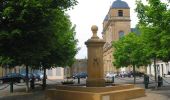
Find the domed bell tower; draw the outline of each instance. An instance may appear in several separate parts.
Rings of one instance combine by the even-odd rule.
[[[104,66],[105,74],[115,72],[115,70],[112,63],[114,58],[113,55],[114,49],[112,47],[112,42],[115,41],[119,40],[122,37],[126,35],[131,32],[131,28],[130,12],[130,8],[126,2],[122,0],[117,0],[113,2],[103,22],[103,30],[102,34],[103,38],[105,41],[106,42],[104,46],[104,56],[103,54],[104,62]]]
[[[105,18],[103,24],[103,37],[105,37],[106,42],[110,42],[118,40],[118,39],[127,34],[130,33],[131,30],[130,25],[131,20],[130,19],[130,9],[127,3],[121,0],[117,0],[113,2],[110,8],[108,13]]]

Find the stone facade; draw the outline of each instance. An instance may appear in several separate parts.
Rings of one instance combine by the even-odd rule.
[[[105,74],[108,73],[117,72],[120,70],[116,70],[112,63],[114,58],[113,55],[114,49],[112,47],[112,42],[115,41],[120,40],[118,39],[125,35],[126,35],[131,32],[131,26],[130,13],[130,9],[127,4],[126,2],[119,0],[115,0],[117,1],[114,1],[110,9],[103,22],[103,32],[102,34],[103,38],[106,42],[104,46],[104,52],[103,56],[104,62],[104,70]],[[127,68],[126,70],[128,70]]]
[[[76,59],[76,60],[72,66],[68,68],[67,67],[65,71],[68,71],[66,72],[64,73],[69,73],[68,77],[69,76],[72,76],[73,74],[83,72],[87,72],[87,59]]]
[[[57,68],[54,68],[46,70],[47,78],[50,79],[64,79],[64,68],[60,67],[55,67]]]

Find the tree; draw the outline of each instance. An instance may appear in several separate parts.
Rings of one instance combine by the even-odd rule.
[[[169,39],[169,31],[170,33],[169,26],[169,22],[166,21],[169,21],[169,11],[167,8],[167,4],[163,3],[159,0],[148,0],[148,5],[144,5],[141,1],[142,0],[137,0],[136,4],[137,4],[136,12],[138,13],[139,23],[138,22],[139,26],[143,39],[144,44],[145,42],[145,46],[147,51],[147,55],[154,61],[155,77],[155,83],[157,83],[156,63],[156,60],[161,60],[168,61],[169,59],[169,54],[170,54],[169,50],[170,50],[168,46],[170,44],[167,42]],[[157,88],[157,84],[155,84],[156,89]],[[168,35],[168,38],[167,36]]]
[[[63,28],[59,29],[57,26],[61,25],[63,23],[57,23],[60,25],[53,25],[53,22],[56,21],[60,22],[61,15],[64,13],[64,11],[77,4],[76,0],[23,0],[1,0],[0,3],[0,56],[5,57],[9,57],[9,58],[14,60],[17,65],[25,64],[26,66],[26,78],[27,92],[28,90],[28,66],[37,64],[41,60],[45,57],[49,55],[50,55],[50,51],[54,48],[55,37],[59,36],[62,34],[56,34],[55,30],[57,33],[61,32],[62,33]],[[53,15],[56,14],[59,13],[60,15]],[[58,18],[53,18],[56,17]]]
[[[77,39],[75,39],[75,27],[72,27],[72,23],[70,21],[68,16],[62,15],[60,19],[60,22],[55,21],[53,24],[53,25],[57,25],[60,30],[61,31],[54,33],[56,34],[53,50],[52,48],[49,55],[45,57],[40,61],[43,67],[44,71],[44,76],[46,76],[45,71],[47,69],[60,66],[71,66],[73,64],[74,60],[74,58],[78,50],[76,46],[77,44]],[[44,89],[46,85],[45,77],[43,81],[44,87],[43,87]],[[55,14],[55,15],[59,16],[56,14]],[[61,23],[63,24],[58,24]]]
[[[113,51],[114,60],[113,64],[119,68],[121,67],[125,67],[132,66],[133,68],[134,80],[134,84],[136,83],[135,68],[136,67],[144,66],[148,64],[149,62],[148,57],[147,59],[146,53],[144,49],[144,46],[140,38],[140,36],[139,36],[135,33],[129,33],[129,34],[120,39],[120,40],[113,43],[114,53]]]

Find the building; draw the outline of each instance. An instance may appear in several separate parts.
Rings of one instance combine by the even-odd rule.
[[[87,73],[87,59],[76,59],[76,60],[72,66],[70,67],[66,67],[64,71],[66,77],[70,77],[75,74],[78,73],[84,72]]]
[[[72,74],[77,73],[83,72],[87,72],[87,59],[77,59],[73,65],[72,64],[71,70]]]
[[[9,73],[19,73],[20,70],[18,70],[19,68],[19,66],[9,68],[11,67],[7,66],[3,66],[5,67],[0,67],[0,77],[4,76]]]
[[[157,61],[156,65],[157,73],[158,75],[163,76],[168,74],[169,73],[170,75],[170,62],[164,63],[166,62],[158,61]],[[147,74],[150,75],[154,76],[155,75],[154,72],[155,74],[154,69],[154,64],[153,63],[147,67]]]
[[[117,0],[113,2],[103,22],[103,30],[102,34],[103,38],[105,41],[106,42],[104,46],[104,52],[103,56],[104,62],[104,70],[105,74],[109,72],[113,72],[120,71],[120,70],[125,71],[129,69],[127,67],[125,70],[125,68],[118,70],[116,70],[112,63],[114,58],[113,55],[114,49],[112,47],[112,42],[115,41],[119,40],[119,38],[124,37],[122,36],[126,35],[131,32],[131,25],[130,12],[130,8],[127,3],[121,0]]]
[[[71,70],[71,75],[76,74],[74,73],[87,72],[87,59],[76,59],[75,63],[72,65]]]
[[[116,69],[115,66],[114,67],[112,63],[114,59],[113,55],[114,49],[113,47],[112,49],[112,42],[115,41],[119,40],[119,38],[124,37],[122,36],[126,35],[131,32],[135,32],[136,34],[140,34],[140,32],[135,28],[131,28],[130,10],[130,8],[126,2],[121,0],[117,0],[113,2],[109,10],[104,19],[103,24],[103,30],[102,34],[103,38],[105,41],[106,42],[103,48],[104,48],[103,61],[104,59],[104,70],[105,74],[108,73],[118,72],[125,71],[131,71],[132,69],[131,67],[125,68]],[[157,61],[157,71],[158,75],[162,76],[165,74],[166,74],[170,73],[170,62],[166,63],[161,61]],[[145,66],[136,69],[137,71],[146,72],[148,73],[146,74],[154,75],[154,68],[153,63],[147,67],[143,67]]]
[[[64,68],[60,67],[55,67],[57,68],[54,68],[46,70],[47,78],[50,79],[64,79]]]

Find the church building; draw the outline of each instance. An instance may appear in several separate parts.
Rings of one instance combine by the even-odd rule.
[[[102,36],[106,43],[105,42],[104,49],[103,59],[104,61],[104,70],[105,74],[107,73],[111,73],[119,71],[116,69],[115,68],[112,63],[114,59],[113,55],[114,49],[113,47],[112,49],[112,42],[115,41],[119,40],[119,38],[124,37],[122,36],[126,35],[131,32],[132,29],[131,28],[130,10],[130,8],[128,4],[124,1],[120,0],[117,0],[113,2],[103,22],[103,29]],[[125,71],[128,69],[123,68],[125,69],[120,69],[119,72],[121,71]]]

